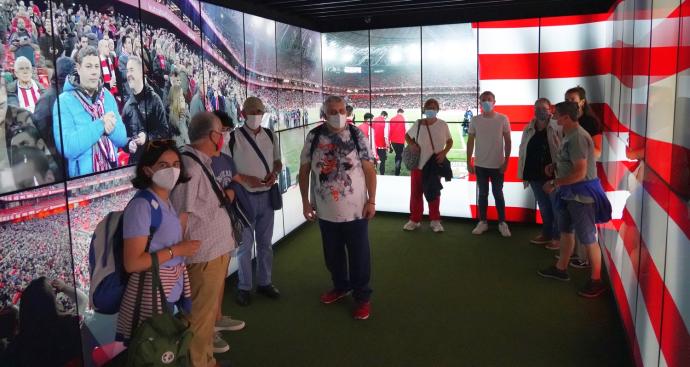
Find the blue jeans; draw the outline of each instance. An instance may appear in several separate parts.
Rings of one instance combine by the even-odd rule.
[[[505,222],[505,202],[503,194],[504,174],[498,169],[492,169],[475,166],[475,171],[477,179],[477,185],[478,191],[477,204],[479,208],[479,217],[480,221],[486,221],[487,214],[489,187],[489,181],[491,181],[491,186],[494,199],[498,214],[498,218],[499,222]]]
[[[324,255],[327,268],[331,274],[334,289],[340,291],[353,290],[353,297],[358,302],[365,302],[369,300],[372,290],[369,286],[371,267],[371,259],[368,232],[368,220],[363,219],[337,223],[323,220],[319,220],[323,245]]]
[[[270,285],[272,282],[271,278],[273,257],[272,244],[272,240],[274,221],[274,213],[270,201],[270,193],[268,191],[256,194],[251,193],[248,195],[254,210],[255,218],[250,218],[255,234],[250,227],[245,229],[242,236],[242,244],[237,251],[238,265],[238,279],[239,277],[238,289],[243,290],[251,290],[253,285],[252,282],[252,253],[254,242],[256,239],[257,285],[262,286]]]
[[[555,197],[554,193],[548,195],[543,189],[544,181],[529,181],[529,184],[534,194],[536,200],[540,209],[543,222],[542,232],[542,236],[549,239],[560,239],[560,233],[557,222],[557,217],[554,208],[554,203]]]

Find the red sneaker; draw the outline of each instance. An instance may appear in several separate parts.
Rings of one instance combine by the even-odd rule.
[[[330,291],[321,295],[320,297],[320,301],[324,304],[330,304],[336,302],[341,299],[350,294],[350,291],[340,291],[334,289]]]
[[[358,303],[354,311],[353,312],[353,317],[358,320],[365,320],[369,318],[371,305],[369,301],[366,302]]]

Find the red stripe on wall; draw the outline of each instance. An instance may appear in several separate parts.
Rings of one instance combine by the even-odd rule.
[[[539,54],[535,53],[527,53],[525,54],[482,54],[478,55],[479,69],[479,80],[505,79],[537,79],[539,71]]]
[[[536,214],[535,209],[531,209],[518,207],[506,207],[505,210],[506,221],[511,222],[533,222]],[[487,209],[487,220],[498,220],[498,215],[497,210],[495,206],[489,206]],[[478,218],[478,206],[474,204],[470,205],[472,216],[474,219]]]
[[[524,129],[524,124],[528,123],[533,118],[534,114],[534,105],[496,105],[495,110],[506,115],[511,123],[511,130],[516,131],[512,126],[514,124],[522,124],[522,128],[518,131],[521,131]]]
[[[606,21],[610,19],[612,12],[606,13],[582,15],[541,18],[541,26],[553,26],[576,25],[583,24]],[[538,18],[533,18],[531,19],[505,20],[501,21],[493,21],[474,23],[472,24],[473,28],[513,28],[538,27],[540,19]]]
[[[643,184],[645,189],[655,200],[660,207],[664,210],[680,229],[684,233],[686,237],[690,238],[690,208],[684,200],[672,191],[667,180],[659,175],[653,169],[649,169],[653,165],[647,164],[647,168],[644,172],[644,179]],[[683,189],[688,190],[688,188]]]
[[[617,302],[619,311],[624,328],[625,328],[629,346],[631,346],[631,351],[634,362],[636,366],[641,367],[643,366],[638,340],[636,339],[635,327],[627,297],[619,274],[609,251],[606,249],[605,251],[607,259],[609,276],[612,289],[615,295]]]
[[[555,17],[541,18],[541,27],[555,26],[574,25],[578,25],[590,23],[601,22],[610,20],[612,13],[608,12],[606,13],[579,15],[567,16]]]
[[[504,182],[521,182],[523,181],[517,178],[518,164],[519,157],[514,157],[510,156],[508,166],[504,174]],[[469,174],[467,179],[471,182],[476,182],[476,174]],[[517,144],[514,141],[513,144]]]
[[[559,78],[578,77],[609,74],[612,70],[612,48],[600,48],[598,49],[581,50],[575,51],[551,52],[541,53],[539,58],[540,68],[540,78]]]
[[[680,312],[661,275],[640,234],[637,225],[627,209],[623,210],[623,220],[629,232],[623,236],[623,242],[634,267],[634,259],[639,256],[639,269],[638,276],[639,286],[642,292],[650,321],[668,366],[679,367],[687,366],[686,362],[690,360],[690,337]],[[639,250],[639,255],[635,253]],[[666,337],[666,333],[671,333]],[[662,330],[662,321],[664,326]]]
[[[504,20],[500,21],[490,21],[486,22],[472,23],[472,28],[514,28],[535,27],[539,27],[539,18],[532,18],[530,19]]]
[[[632,76],[639,75],[648,75],[652,77],[652,82],[671,76],[690,68],[690,57],[681,57],[677,68],[676,61],[678,55],[690,54],[690,46],[674,47],[652,47],[650,55],[650,48],[631,47],[626,45],[621,48],[604,48],[572,51],[517,54],[478,54],[480,80],[513,79],[534,79],[582,77],[598,75],[613,74],[627,87],[632,87]],[[654,60],[670,60],[673,62],[654,62],[650,64],[650,56]],[[626,60],[635,60],[627,63]]]

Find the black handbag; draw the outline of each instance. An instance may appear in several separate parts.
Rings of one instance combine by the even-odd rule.
[[[276,181],[271,187],[269,191],[270,198],[270,202],[273,210],[279,210],[283,208],[282,195],[278,184]],[[262,162],[267,172],[267,175],[271,173],[271,171],[267,162],[260,150],[254,141],[249,135],[243,128],[239,128],[240,131],[245,137],[255,151]],[[272,137],[271,139],[272,143],[273,141]],[[265,132],[268,134],[268,131]]]

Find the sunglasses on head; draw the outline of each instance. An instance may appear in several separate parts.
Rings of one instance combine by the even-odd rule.
[[[147,143],[146,147],[146,151],[153,149],[165,148],[170,147],[177,147],[175,140],[171,139],[158,139],[156,140],[151,140]]]

